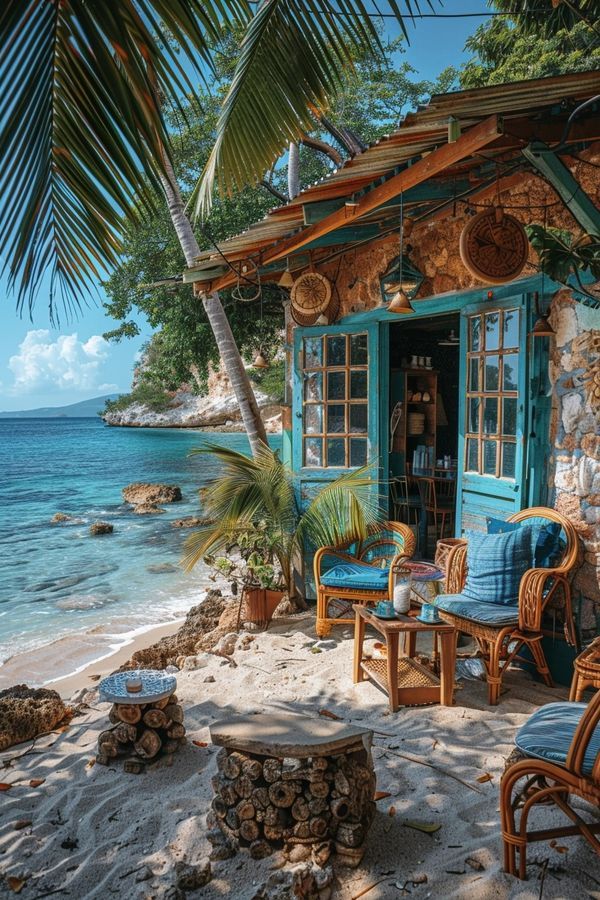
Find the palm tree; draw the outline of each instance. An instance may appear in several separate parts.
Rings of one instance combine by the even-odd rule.
[[[212,523],[192,534],[186,539],[183,563],[188,571],[206,556],[214,556],[222,552],[230,553],[239,540],[255,534],[259,545],[268,547],[268,553],[277,559],[286,589],[292,602],[302,606],[294,581],[294,558],[322,546],[339,546],[347,542],[364,539],[372,528],[381,523],[379,499],[373,488],[372,474],[369,465],[350,472],[329,483],[313,497],[304,510],[300,507],[292,473],[269,447],[263,443],[253,458],[215,443],[211,443],[191,453],[198,454],[211,453],[219,459],[219,476],[211,481],[203,492],[203,512]]]
[[[97,0],[10,0],[0,10],[0,191],[4,201],[0,210],[0,249],[10,288],[16,289],[18,310],[31,310],[48,273],[50,278],[50,313],[56,312],[55,291],[59,292],[68,315],[78,310],[100,278],[119,258],[122,222],[151,207],[153,190],[164,189],[188,265],[199,250],[182,204],[173,171],[170,136],[160,107],[166,102],[178,105],[185,92],[193,94],[190,72],[200,79],[211,63],[211,50],[224,23],[249,26],[209,168],[197,201],[207,205],[214,173],[227,186],[260,180],[289,141],[300,138],[313,114],[326,108],[327,98],[335,94],[355,50],[379,51],[379,32],[362,0],[291,0],[263,0],[253,17],[251,0]],[[218,295],[202,298],[255,451],[266,438],[253,394]],[[381,5],[402,23],[402,14],[396,0]],[[408,13],[419,6],[417,0],[403,0]]]

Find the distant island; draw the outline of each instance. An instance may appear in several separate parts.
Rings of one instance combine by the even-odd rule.
[[[0,411],[0,418],[4,419],[25,418],[69,418],[94,417],[103,412],[106,400],[115,400],[120,394],[109,394],[64,406],[48,407],[18,411]]]

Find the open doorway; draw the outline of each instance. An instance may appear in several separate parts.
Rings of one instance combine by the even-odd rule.
[[[419,556],[427,557],[435,545],[435,538],[454,536],[457,463],[459,428],[459,348],[460,318],[458,314],[399,322],[390,326],[390,392],[389,443],[390,507],[396,520],[405,522],[413,527],[418,539]]]

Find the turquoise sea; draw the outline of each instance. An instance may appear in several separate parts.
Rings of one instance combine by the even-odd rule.
[[[201,567],[186,575],[179,566],[182,544],[189,530],[172,528],[171,520],[201,512],[197,491],[219,472],[210,456],[189,457],[189,451],[210,439],[248,453],[249,446],[244,434],[208,434],[187,430],[107,427],[99,418],[0,420],[0,663],[23,651],[44,647],[71,635],[114,637],[115,648],[133,633],[180,616],[200,598],[209,581]],[[136,516],[122,500],[121,488],[136,480],[180,485],[184,501],[167,505],[163,515]],[[98,519],[114,524],[114,534],[91,538],[88,525]],[[58,511],[78,517],[74,522],[51,524],[50,519]],[[172,571],[151,571],[157,565]],[[280,438],[274,437],[273,446],[279,446]]]

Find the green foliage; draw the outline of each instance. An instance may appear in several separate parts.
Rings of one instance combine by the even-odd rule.
[[[526,227],[530,242],[538,254],[541,269],[557,282],[565,284],[571,275],[575,276],[582,291],[588,294],[580,280],[579,272],[588,272],[596,279],[600,279],[600,236],[584,235],[576,240],[569,232],[552,228],[545,229],[539,225],[533,224]],[[597,303],[597,297],[590,296]]]
[[[474,57],[463,66],[460,72],[460,84],[463,89],[596,69],[600,67],[600,31],[577,17],[566,27],[560,27],[564,20],[538,16],[538,27],[534,30],[528,26],[527,20],[520,15],[514,18],[496,17],[479,26],[471,37],[467,40],[465,48],[473,53]],[[495,0],[493,8],[503,11],[523,6],[509,0]],[[556,31],[549,27],[546,31],[541,25],[553,21],[557,25]],[[558,9],[568,14],[567,4],[561,3]]]
[[[161,387],[143,379],[129,394],[122,394],[117,398],[113,400],[106,400],[104,413],[123,411],[131,405],[135,403],[145,406],[156,412],[161,412],[169,408],[171,399]]]
[[[268,395],[276,402],[283,402],[285,393],[285,364],[283,360],[279,360],[270,364],[267,369],[251,369],[249,373],[251,380],[255,383]]]
[[[293,475],[281,461],[276,453],[266,446],[253,458],[216,444],[210,444],[192,453],[213,453],[219,460],[219,476],[210,483],[203,493],[203,507],[212,524],[190,535],[186,540],[183,562],[187,570],[191,570],[200,560],[238,551],[256,540],[256,552],[264,564],[269,565],[276,559],[282,580],[290,594],[294,591],[292,568],[292,559],[295,552],[326,545],[337,545],[366,537],[369,530],[379,522],[378,500],[373,488],[371,468],[367,466],[347,473],[327,485],[312,498],[305,510],[298,507]]]

